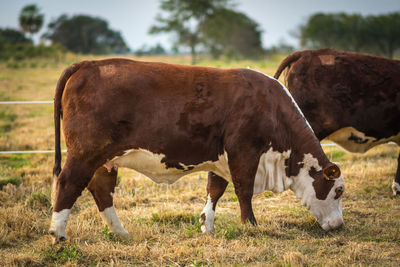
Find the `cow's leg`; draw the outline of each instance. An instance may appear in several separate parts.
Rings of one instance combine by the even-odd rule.
[[[200,223],[202,224],[201,229],[203,233],[210,232],[214,230],[214,218],[216,205],[219,199],[223,194],[228,184],[226,180],[212,172],[208,172],[207,195],[207,201],[205,206],[202,211],[200,218]]]
[[[239,202],[241,211],[241,219],[242,223],[249,222],[256,227],[257,223],[252,209],[252,201],[253,191],[254,181],[249,181],[242,179],[234,179],[233,182],[235,188],[235,192],[238,197]]]
[[[50,234],[54,236],[54,240],[53,243],[66,240],[66,234],[65,230],[71,209],[76,200],[81,194],[81,193],[88,184],[94,172],[89,165],[85,164],[85,160],[68,158],[59,176],[53,189],[56,190],[55,195],[55,200],[51,222],[50,230]]]
[[[113,168],[108,171],[103,165],[102,167],[98,168],[90,182],[87,188],[91,192],[100,212],[103,219],[108,226],[111,231],[116,234],[124,237],[128,236],[128,232],[124,228],[121,223],[116,213],[115,209],[113,205],[113,199],[114,189],[116,185],[117,175],[117,171]]]
[[[400,195],[400,154],[399,152],[398,161],[397,170],[392,186],[393,194],[396,195]]]
[[[254,182],[257,166],[250,166],[250,164],[246,165],[242,164],[244,160],[244,162],[252,162],[249,160],[244,159],[241,157],[237,157],[233,158],[229,157],[229,162],[234,188],[239,201],[241,212],[241,220],[243,223],[250,222],[253,226],[257,225],[252,208],[252,199],[254,187]]]

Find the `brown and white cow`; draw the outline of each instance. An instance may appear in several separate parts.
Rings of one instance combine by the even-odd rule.
[[[325,230],[335,229],[343,224],[341,202],[341,196],[344,190],[344,181],[337,166],[329,162],[312,130],[291,98],[290,94],[285,92],[279,82],[260,73],[246,69],[220,69],[134,61],[123,59],[110,59],[98,61],[86,61],[75,64],[65,70],[58,82],[55,97],[55,121],[56,155],[53,184],[54,207],[50,232],[57,242],[66,238],[65,228],[72,206],[85,187],[91,192],[105,221],[113,232],[123,235],[127,234],[116,214],[113,204],[113,196],[118,167],[127,167],[138,171],[158,183],[172,183],[190,173],[200,171],[211,171],[208,187],[208,199],[201,217],[204,231],[212,231],[215,207],[218,199],[223,193],[229,180],[233,183],[241,209],[241,219],[256,224],[251,205],[252,195],[270,189],[279,192],[290,188],[315,217]],[[60,133],[60,117],[62,117],[64,135],[68,150],[66,162],[61,172]]]
[[[283,70],[287,68],[285,80],[291,93],[310,123],[317,137],[321,140],[326,138],[335,142],[349,151],[362,153],[377,145],[392,141],[400,145],[400,61],[363,54],[330,49],[297,51],[283,60],[274,77],[278,79]],[[400,194],[400,154],[398,160],[399,164],[392,187],[394,195]]]

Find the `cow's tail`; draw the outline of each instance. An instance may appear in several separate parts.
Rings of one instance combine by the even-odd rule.
[[[303,51],[300,51],[293,53],[286,57],[281,63],[276,72],[274,76],[275,79],[279,79],[279,77],[284,70],[285,69],[290,66],[293,62],[297,61],[302,55]]]
[[[66,69],[64,71],[58,81],[55,94],[54,101],[54,114],[55,136],[55,161],[53,171],[53,178],[57,178],[61,171],[61,159],[60,136],[60,121],[62,114],[62,108],[61,103],[63,91],[66,84],[69,78],[81,67],[84,62],[80,62],[72,65]]]

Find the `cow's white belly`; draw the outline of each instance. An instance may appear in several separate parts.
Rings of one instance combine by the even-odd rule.
[[[109,169],[113,167],[124,167],[132,169],[148,177],[157,183],[165,183],[172,184],[182,177],[191,173],[202,171],[212,171],[218,175],[231,182],[231,175],[229,169],[227,156],[226,152],[218,157],[218,161],[208,161],[195,165],[186,165],[179,162],[180,168],[171,167],[167,168],[166,164],[161,160],[166,156],[163,154],[157,154],[147,150],[141,149],[133,149],[125,152],[123,156],[116,157],[104,165]]]
[[[394,142],[400,145],[400,133],[394,136],[377,140],[375,137],[370,137],[352,127],[346,127],[341,129],[340,129],[325,138],[334,142],[338,144],[348,151],[352,152],[363,153],[375,146],[386,143],[390,142]]]
[[[184,176],[195,172],[204,171],[212,171],[226,180],[232,183],[232,177],[229,169],[227,152],[219,156],[217,161],[208,161],[195,165],[187,165],[179,163],[180,167],[176,168],[172,167],[168,168],[161,160],[166,156],[163,154],[158,154],[142,149],[127,150],[122,156],[115,157],[104,165],[109,170],[114,167],[124,167],[132,169],[148,177],[157,183],[165,183],[172,184]],[[268,190],[276,192],[282,192],[290,187],[292,180],[286,176],[285,169],[285,161],[290,155],[290,150],[282,153],[274,151],[271,146],[270,150],[262,154],[260,158],[254,184],[254,194],[258,194]]]

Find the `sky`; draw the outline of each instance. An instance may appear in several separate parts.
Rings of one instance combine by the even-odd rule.
[[[136,50],[144,45],[151,46],[161,43],[165,48],[170,49],[173,41],[173,36],[168,34],[154,35],[148,35],[148,29],[155,24],[155,16],[160,13],[158,0],[44,0],[0,0],[0,28],[9,27],[18,28],[18,16],[21,9],[28,4],[37,4],[45,16],[45,23],[43,28],[36,38],[44,32],[48,23],[62,14],[72,15],[83,14],[100,17],[107,20],[111,29],[120,31],[131,49]],[[284,42],[298,48],[299,41],[293,35],[300,25],[305,23],[310,15],[319,12],[335,12],[358,13],[364,15],[374,15],[392,12],[400,12],[400,0],[234,0],[236,10],[243,12],[258,23],[263,31],[263,44],[265,48]]]

